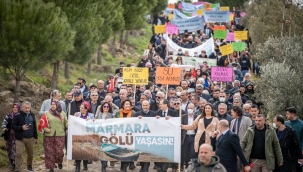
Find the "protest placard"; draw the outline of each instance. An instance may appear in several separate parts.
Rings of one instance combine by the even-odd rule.
[[[168,17],[169,21],[170,20],[174,18],[174,15],[173,14],[169,14]]]
[[[220,9],[220,11],[230,11],[230,10],[229,6],[221,6]]]
[[[234,53],[233,52],[232,44],[226,44],[228,45],[220,46],[220,51],[223,57],[224,56],[230,54]]]
[[[169,3],[168,8],[173,8],[174,9],[175,8],[175,4],[173,3],[171,4],[170,5]]]
[[[164,25],[157,25],[159,26],[154,26],[155,32],[155,33],[159,34],[160,33],[165,33],[166,31],[166,26]]]
[[[215,25],[214,28],[214,30],[226,30],[226,27],[223,25]]]
[[[178,34],[178,28],[174,25],[166,25],[166,33],[169,34]]]
[[[230,14],[229,17],[229,21],[235,20],[234,19],[234,14]]]
[[[138,68],[130,67],[124,67],[123,70],[123,84],[142,84],[147,85],[148,83],[148,74],[149,76],[148,68],[142,68],[136,67]]]
[[[211,79],[212,81],[223,82],[232,82],[233,80],[233,68],[231,67],[222,67],[215,66],[211,67]]]
[[[241,12],[240,15],[241,17],[245,17],[246,13],[247,12]]]
[[[181,133],[180,126],[181,118],[176,117],[172,117],[168,120],[161,118],[157,119],[154,117],[144,117],[140,119],[136,117],[130,118],[96,119],[87,121],[79,117],[70,115],[68,119],[69,128],[67,152],[67,159],[88,160],[98,161],[102,160],[113,161],[159,162],[174,162],[178,163],[180,160]]]
[[[233,50],[236,51],[241,51],[245,50],[246,46],[245,42],[233,42],[232,45]]]
[[[234,39],[237,40],[247,40],[248,38],[248,36],[247,31],[235,31],[234,34]]]
[[[196,13],[198,16],[202,16],[203,14],[203,13],[202,9],[198,9],[196,12]]]
[[[182,9],[182,4],[180,2],[178,5],[178,9]]]
[[[234,33],[233,32],[229,32],[228,34],[227,32],[227,36],[226,41],[234,41]]]
[[[203,15],[205,19],[205,22],[214,22],[212,23],[221,22],[229,22],[229,18],[230,12],[228,11],[203,11]]]
[[[198,16],[194,17],[186,19],[173,19],[169,22],[172,22],[170,23],[177,26],[179,30],[180,33],[183,33],[186,29],[189,32],[191,32],[203,29],[204,27],[204,18],[202,17],[202,18]]]
[[[227,36],[227,30],[215,30],[214,33],[214,38],[223,39],[225,39]]]
[[[155,75],[156,84],[166,84],[175,85],[179,85],[181,81],[181,69],[179,68],[161,67],[157,67],[156,70],[156,77]]]

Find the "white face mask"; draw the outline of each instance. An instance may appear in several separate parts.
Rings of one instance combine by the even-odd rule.
[[[118,88],[120,88],[122,84],[118,84],[117,87]]]
[[[193,109],[187,109],[188,114],[193,114]]]
[[[180,97],[181,93],[182,92],[176,92],[177,96]]]
[[[178,54],[182,54],[182,51],[178,51]]]
[[[276,128],[277,128],[276,124],[274,123],[273,122],[273,127]]]
[[[219,100],[221,102],[225,102],[225,98],[224,97],[220,97]]]
[[[233,67],[233,70],[237,70],[237,67]]]

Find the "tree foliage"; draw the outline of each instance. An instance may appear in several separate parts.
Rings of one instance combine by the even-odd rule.
[[[145,23],[144,15],[146,14],[151,10],[152,6],[148,5],[149,3],[149,1],[145,0],[123,0],[122,6],[124,10],[123,13],[123,19],[124,17],[125,25],[124,30],[131,30],[139,28],[137,27],[139,26],[143,26],[144,21]]]
[[[20,93],[20,81],[27,70],[36,70],[43,67],[47,64],[51,63],[60,59],[70,51],[72,52],[75,33],[73,29],[71,28],[66,16],[62,14],[60,8],[55,7],[54,3],[44,3],[40,0],[25,0],[21,1],[17,0],[0,0],[0,45],[0,65],[7,69],[12,73],[16,80],[15,97],[15,101],[18,101]]]
[[[151,13],[153,14],[157,14],[163,11],[167,6],[167,0],[158,0],[156,5],[151,9]]]
[[[302,82],[303,74],[302,68],[303,66],[303,55],[302,50],[303,46],[303,37],[295,36],[293,37],[271,38],[263,44],[261,44],[257,47],[257,51],[255,57],[258,60],[262,61],[262,74],[260,78],[257,83],[256,95],[258,100],[264,104],[263,109],[271,115],[280,114],[284,114],[287,107],[293,106],[297,108],[298,114],[302,114],[303,102],[303,98],[301,95],[303,92]]]
[[[228,6],[232,9],[234,7],[240,7],[244,5],[244,3],[248,1],[249,0],[210,0],[206,2],[215,3],[220,3],[220,6]]]

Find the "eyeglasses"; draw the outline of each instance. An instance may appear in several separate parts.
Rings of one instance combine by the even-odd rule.
[[[174,105],[180,105],[180,103],[174,103]]]
[[[156,96],[157,100],[159,97],[159,99],[163,97]]]
[[[97,95],[90,95],[93,96],[99,96]]]
[[[103,106],[103,108],[109,108],[109,106]]]
[[[83,84],[79,82],[76,84],[81,84],[79,85]]]

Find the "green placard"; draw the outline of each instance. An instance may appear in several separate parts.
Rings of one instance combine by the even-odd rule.
[[[216,8],[217,6],[217,4],[210,4],[210,8]]]
[[[215,30],[214,33],[214,38],[221,39],[226,39],[227,35],[227,30]]]
[[[245,42],[232,42],[232,47],[234,51],[241,51],[245,50],[246,46]]]

